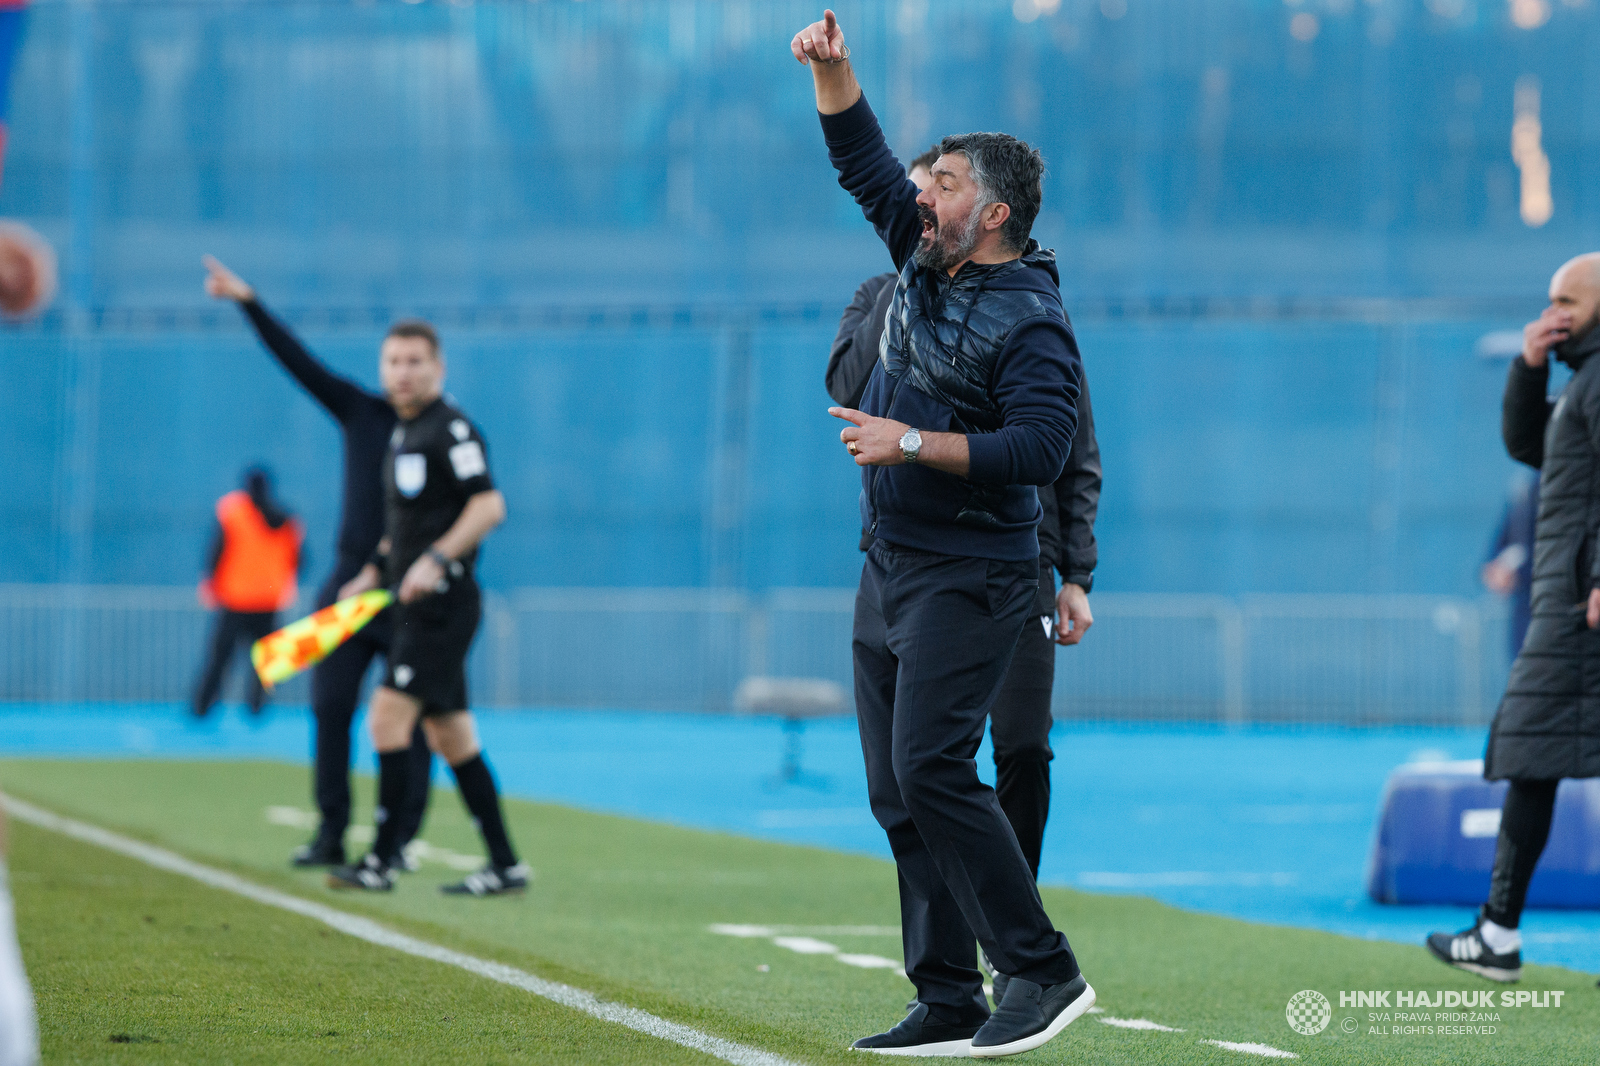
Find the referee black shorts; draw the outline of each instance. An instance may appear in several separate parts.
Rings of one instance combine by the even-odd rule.
[[[470,575],[451,579],[448,589],[408,604],[395,603],[389,610],[393,614],[392,635],[383,684],[420,701],[423,716],[447,714],[469,708],[465,662],[482,613],[479,588]]]

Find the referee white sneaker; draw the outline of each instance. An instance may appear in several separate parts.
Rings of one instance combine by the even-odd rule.
[[[1500,982],[1515,982],[1521,978],[1520,948],[1495,953],[1485,942],[1482,927],[1484,920],[1481,913],[1472,926],[1454,935],[1442,932],[1431,933],[1425,942],[1431,954],[1448,965]]]
[[[485,896],[520,892],[525,891],[532,873],[524,862],[510,867],[499,867],[489,864],[480,870],[470,874],[460,883],[441,886],[441,891],[446,894],[458,895]]]
[[[328,887],[336,889],[354,889],[370,891],[392,891],[397,876],[393,868],[379,860],[375,855],[369,853],[359,862],[352,865],[336,867],[327,873],[326,882]]]

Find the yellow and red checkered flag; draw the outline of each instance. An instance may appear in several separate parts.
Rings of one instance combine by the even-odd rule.
[[[333,604],[257,640],[251,650],[252,662],[264,686],[269,689],[319,662],[369,622],[394,600],[393,593],[382,588],[364,592]]]

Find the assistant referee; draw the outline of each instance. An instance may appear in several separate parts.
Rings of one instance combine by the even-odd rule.
[[[384,891],[393,887],[401,842],[391,815],[405,795],[410,771],[407,746],[420,718],[430,746],[450,764],[462,799],[480,831],[489,854],[489,864],[444,892],[482,896],[523,890],[529,872],[516,858],[504,825],[496,784],[482,753],[467,696],[466,658],[482,612],[474,568],[480,541],[505,519],[505,502],[491,478],[483,436],[466,416],[443,398],[444,363],[436,333],[426,322],[410,321],[393,325],[381,348],[380,372],[384,389],[399,419],[384,460],[385,529],[375,555],[339,593],[342,599],[379,586],[398,587],[386,675],[372,701],[368,720],[380,764],[376,833],[372,849],[359,863],[334,869],[328,876],[329,887]]]

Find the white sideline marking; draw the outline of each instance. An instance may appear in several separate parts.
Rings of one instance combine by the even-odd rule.
[[[1299,1059],[1297,1054],[1257,1043],[1239,1043],[1217,1040],[1203,1040],[1199,1043],[1220,1047],[1227,1050],[1273,1058]]]
[[[1133,1019],[1127,1019],[1110,1016],[1105,1016],[1097,1019],[1101,1023],[1125,1029],[1170,1032],[1182,1032],[1185,1030],[1170,1027],[1141,1018]]]
[[[411,955],[450,965],[482,977],[523,990],[591,1016],[707,1054],[738,1066],[796,1066],[790,1061],[772,1053],[713,1036],[635,1008],[600,1000],[594,994],[571,986],[543,979],[511,966],[474,957],[393,931],[372,920],[258,885],[223,871],[198,864],[165,849],[149,845],[92,825],[69,819],[8,796],[3,800],[9,813],[23,822],[66,835],[254,901],[311,918],[348,935]]]

